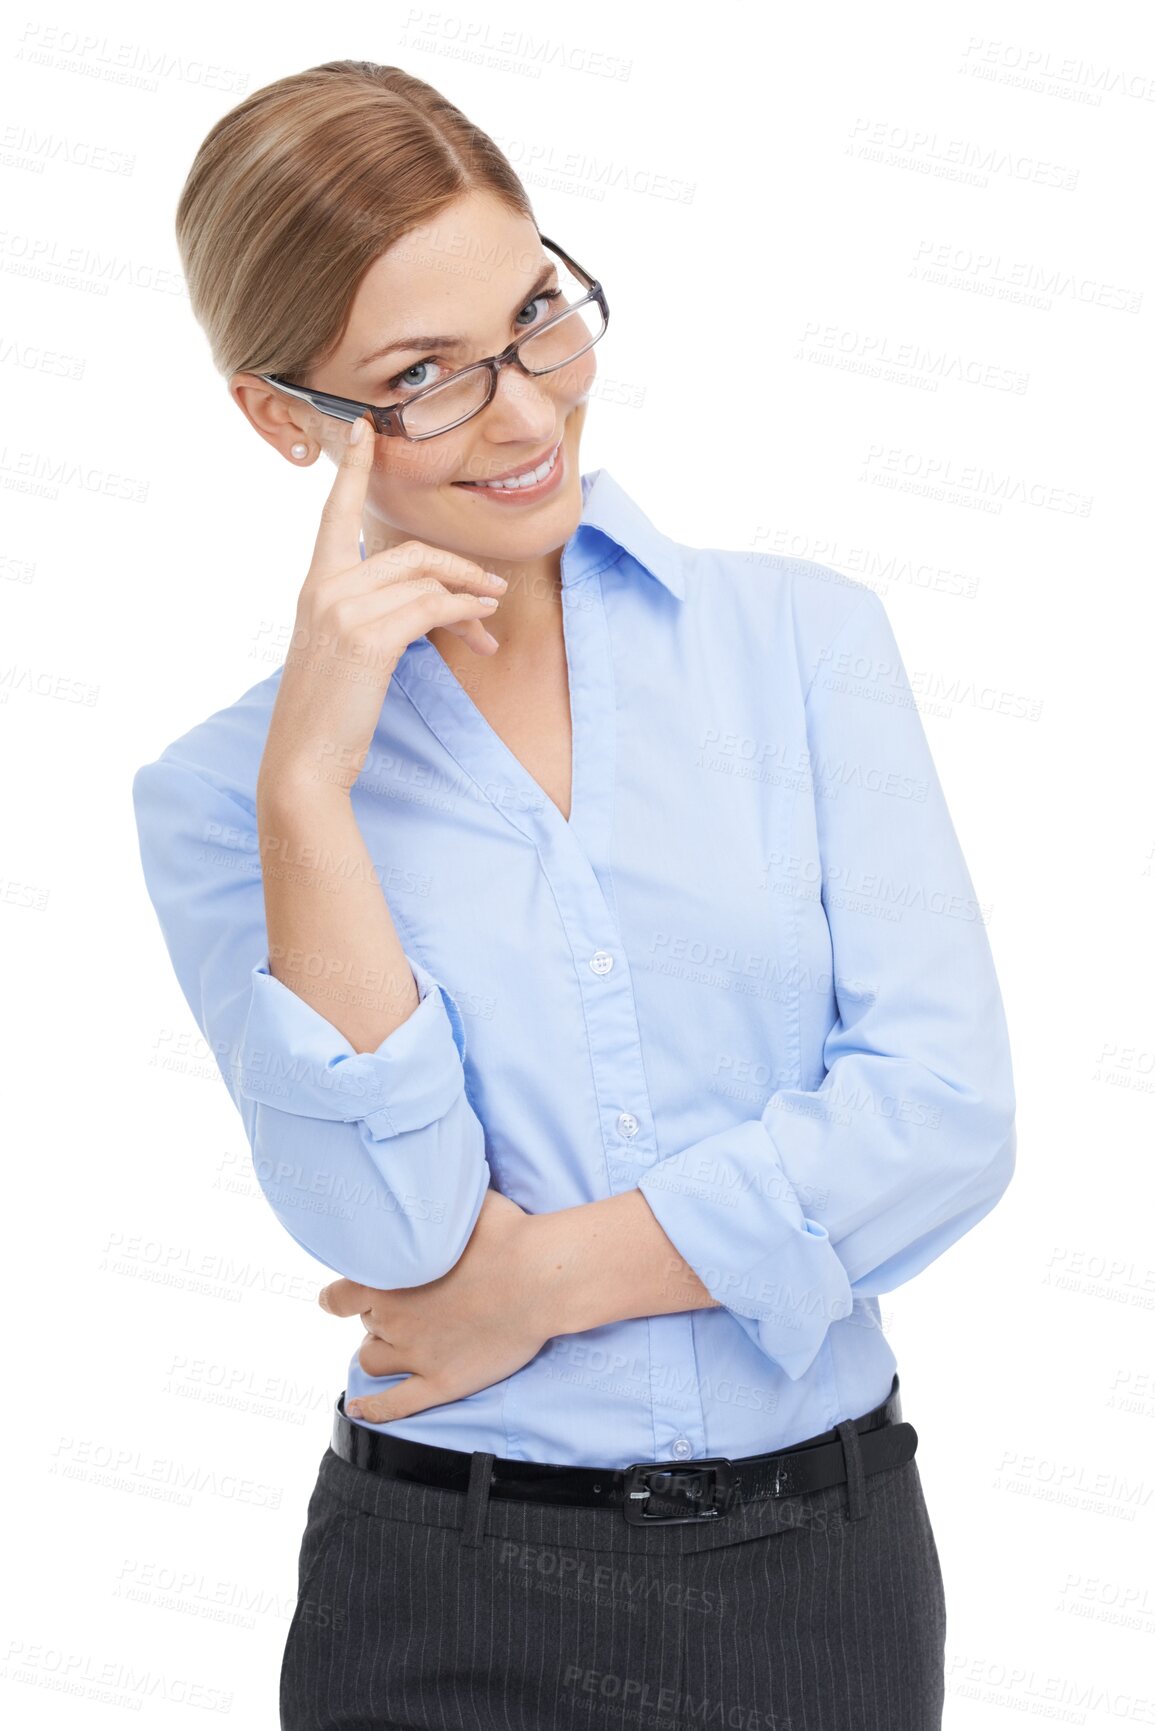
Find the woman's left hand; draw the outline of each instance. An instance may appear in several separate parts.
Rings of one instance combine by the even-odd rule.
[[[506,1378],[528,1363],[551,1335],[538,1266],[529,1252],[533,1218],[500,1191],[488,1190],[470,1240],[457,1263],[444,1276],[419,1287],[379,1290],[342,1278],[324,1287],[317,1298],[323,1309],[336,1317],[360,1314],[368,1335],[358,1354],[362,1368],[372,1377],[408,1372],[408,1377],[379,1395],[346,1402],[346,1412],[373,1422],[385,1422],[465,1397]]]

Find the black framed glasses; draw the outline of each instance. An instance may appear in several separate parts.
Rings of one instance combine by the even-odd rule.
[[[555,243],[540,234],[539,241],[559,259],[558,289],[546,288],[524,304],[543,298],[561,301],[560,309],[518,337],[499,354],[471,364],[391,405],[380,406],[297,385],[279,374],[257,373],[258,377],[282,391],[307,401],[322,413],[350,422],[368,413],[378,434],[422,441],[453,429],[482,411],[495,395],[500,369],[513,364],[530,377],[550,373],[573,361],[600,339],[608,323],[609,308],[602,286]]]

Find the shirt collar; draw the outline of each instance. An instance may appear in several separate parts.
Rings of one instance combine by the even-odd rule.
[[[680,600],[685,596],[683,553],[679,544],[662,534],[605,468],[581,476],[584,505],[575,539],[603,537],[613,545],[627,552],[643,569],[656,578]]]

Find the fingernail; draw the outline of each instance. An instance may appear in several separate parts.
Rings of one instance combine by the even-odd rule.
[[[499,603],[499,598],[494,596],[482,596],[477,598],[481,604],[488,605],[495,608]]]
[[[508,580],[491,571],[486,571],[485,575],[488,581],[504,589],[508,587]]]
[[[358,443],[362,436],[365,425],[365,420],[363,416],[359,416],[351,424],[348,439],[349,445],[354,445]]]

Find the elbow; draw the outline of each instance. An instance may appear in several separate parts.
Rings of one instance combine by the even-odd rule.
[[[429,1207],[419,1199],[403,1196],[389,1199],[389,1220],[376,1220],[361,1255],[339,1248],[334,1253],[348,1277],[376,1290],[396,1290],[422,1287],[442,1278],[452,1270],[468,1246],[488,1189],[488,1168],[471,1191],[464,1191],[447,1219],[441,1203]]]
[[[1017,1149],[1016,1098],[1009,1056],[1004,1045],[1001,1054],[1001,1063],[993,1069],[994,1080],[987,1083],[981,1096],[984,1113],[984,1134],[982,1140],[985,1159],[983,1174],[986,1195],[992,1207],[1009,1186],[1015,1170]]]
[[[455,1267],[468,1245],[482,1208],[488,1187],[488,1172],[475,1195],[462,1210],[456,1230],[448,1238],[443,1230],[414,1248],[414,1253],[404,1271],[405,1278],[391,1279],[388,1286],[395,1288],[423,1286],[442,1278]]]
[[[471,1138],[465,1147],[453,1137],[451,1147],[439,1146],[446,1140],[445,1127],[439,1123],[411,1136],[422,1144],[419,1166],[428,1179],[397,1180],[375,1190],[374,1262],[384,1269],[386,1278],[364,1283],[388,1289],[425,1286],[452,1271],[468,1246],[489,1188],[490,1172],[484,1153],[483,1137]]]
[[[1008,1186],[1015,1171],[1017,1138],[1016,1125],[1017,1101],[1007,1046],[1003,1043],[990,1050],[986,1065],[973,1069],[966,1079],[951,1080],[939,1075],[946,1088],[940,1097],[944,1116],[938,1120],[940,1129],[945,1131],[954,1156],[944,1174],[953,1167],[953,1182],[993,1206]]]
[[[388,1288],[416,1287],[441,1278],[456,1265],[470,1240],[488,1188],[490,1176],[483,1127],[462,1091],[446,1113],[427,1124],[383,1139],[364,1120],[360,1121],[361,1140],[375,1178],[369,1194],[375,1219],[374,1234],[380,1248],[377,1260],[389,1263]]]
[[[1013,1108],[1010,1115],[1003,1123],[1002,1132],[991,1158],[983,1171],[983,1195],[989,1207],[993,1207],[1008,1188],[1016,1170],[1017,1134]]]
[[[328,1268],[373,1289],[390,1290],[426,1285],[447,1273],[458,1262],[474,1230],[490,1180],[482,1127],[463,1103],[432,1124],[381,1141],[364,1124],[300,1118],[265,1105],[253,1106],[246,1123],[257,1181],[275,1215],[297,1243]]]
[[[1013,1093],[1008,1092],[998,1097],[989,1092],[978,1098],[972,1097],[965,1113],[960,1115],[955,1124],[956,1159],[951,1163],[951,1174],[944,1204],[944,1219],[955,1213],[970,1221],[982,1218],[994,1208],[1009,1186],[1016,1168],[1017,1133]]]
[[[470,1187],[464,1184],[453,1200],[375,1186],[370,1194],[349,1194],[342,1206],[318,1210],[314,1201],[287,1191],[256,1161],[260,1187],[282,1227],[312,1257],[331,1271],[372,1289],[384,1291],[421,1287],[441,1278],[455,1266],[469,1242],[488,1189],[488,1168],[484,1166]]]

